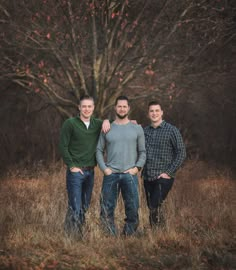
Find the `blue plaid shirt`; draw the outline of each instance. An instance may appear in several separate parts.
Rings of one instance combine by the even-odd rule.
[[[182,137],[178,129],[174,126],[162,120],[162,123],[156,128],[149,126],[144,128],[145,139],[146,151],[146,163],[143,169],[142,174],[144,180],[148,181],[152,181],[156,179],[161,173],[166,173],[170,176],[174,178],[177,170],[181,165],[186,157],[186,152]]]

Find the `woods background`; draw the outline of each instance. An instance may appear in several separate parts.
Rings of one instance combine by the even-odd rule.
[[[231,270],[236,269],[235,250],[235,214],[236,98],[235,90],[236,80],[236,1],[230,0],[73,0],[0,0],[0,151],[0,269],[81,269],[152,270],[156,269]],[[130,118],[135,119],[143,126],[147,125],[147,103],[153,99],[158,99],[162,105],[165,119],[180,129],[187,148],[188,159],[177,174],[175,186],[165,202],[166,228],[154,231],[149,228],[148,213],[142,181],[139,174],[140,216],[139,235],[125,239],[105,237],[99,225],[100,206],[99,201],[102,178],[102,172],[96,167],[96,178],[90,210],[87,215],[86,233],[81,240],[65,235],[63,227],[67,204],[67,195],[65,181],[65,170],[58,151],[58,143],[61,124],[66,118],[76,115],[79,97],[84,93],[92,95],[96,102],[96,117],[113,119],[113,107],[116,96],[127,94],[133,104]],[[124,210],[122,200],[118,200],[116,219],[119,230],[123,228]]]
[[[50,0],[33,1],[1,0],[0,5],[0,47],[1,67],[0,84],[0,120],[1,124],[0,135],[0,169],[2,174],[14,166],[48,165],[61,159],[58,152],[58,140],[61,124],[64,119],[77,113],[76,105],[81,94],[88,93],[96,99],[96,117],[112,117],[112,107],[117,96],[124,93],[132,100],[131,118],[136,120],[144,126],[149,122],[146,116],[148,100],[158,99],[163,106],[165,118],[180,129],[187,147],[188,158],[203,160],[235,169],[234,160],[236,153],[235,137],[236,101],[235,87],[236,83],[236,66],[235,62],[236,50],[236,28],[235,1],[225,0],[164,0],[156,1],[126,0],[122,1],[108,0],[104,1]]]

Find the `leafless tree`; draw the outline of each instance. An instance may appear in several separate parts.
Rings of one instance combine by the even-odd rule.
[[[86,0],[82,1],[72,0],[36,0],[32,1],[2,0],[0,5],[1,17],[1,47],[2,71],[0,79],[11,81],[21,86],[29,92],[39,95],[44,103],[53,106],[64,116],[70,116],[77,103],[80,96],[85,93],[94,96],[97,104],[96,109],[97,116],[105,116],[113,104],[116,97],[123,93],[129,94],[131,99],[138,99],[153,96],[167,96],[170,100],[181,94],[182,90],[189,86],[189,80],[195,80],[199,74],[209,72],[209,65],[205,68],[209,52],[214,48],[219,48],[234,38],[232,11],[229,1],[197,0],[135,0]]]

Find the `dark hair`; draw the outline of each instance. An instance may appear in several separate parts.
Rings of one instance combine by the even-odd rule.
[[[80,95],[79,103],[81,103],[81,101],[86,100],[92,100],[94,103],[94,98],[93,97],[86,94],[81,96]]]
[[[116,106],[119,100],[126,100],[129,106],[129,101],[128,97],[124,96],[120,96],[116,98],[115,105]]]
[[[151,100],[148,104],[148,108],[149,110],[150,106],[155,105],[159,105],[161,107],[160,103],[158,101],[154,100],[152,102]]]

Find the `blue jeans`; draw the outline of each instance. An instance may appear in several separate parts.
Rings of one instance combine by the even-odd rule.
[[[72,231],[81,233],[82,226],[85,222],[85,214],[89,207],[91,199],[94,182],[94,170],[83,170],[84,175],[79,172],[71,172],[68,168],[66,175],[66,181],[68,197],[68,208],[65,221],[65,227],[66,231],[70,232]]]
[[[124,203],[126,219],[125,217],[125,224],[123,230],[123,235],[129,235],[133,234],[136,230],[138,226],[139,222],[138,211],[139,206],[138,183],[138,178],[136,175],[132,175],[128,173],[113,173],[109,176],[104,175],[101,196],[100,203],[101,201],[101,220],[105,231],[112,235],[117,235],[117,231],[114,220],[114,214],[120,190],[121,192]]]
[[[173,178],[169,179],[161,178],[160,179],[153,181],[144,181],[144,186],[146,197],[147,203],[149,210],[149,219],[151,227],[164,225],[164,216],[162,211],[161,210],[162,203],[163,203],[172,187],[174,180]]]

